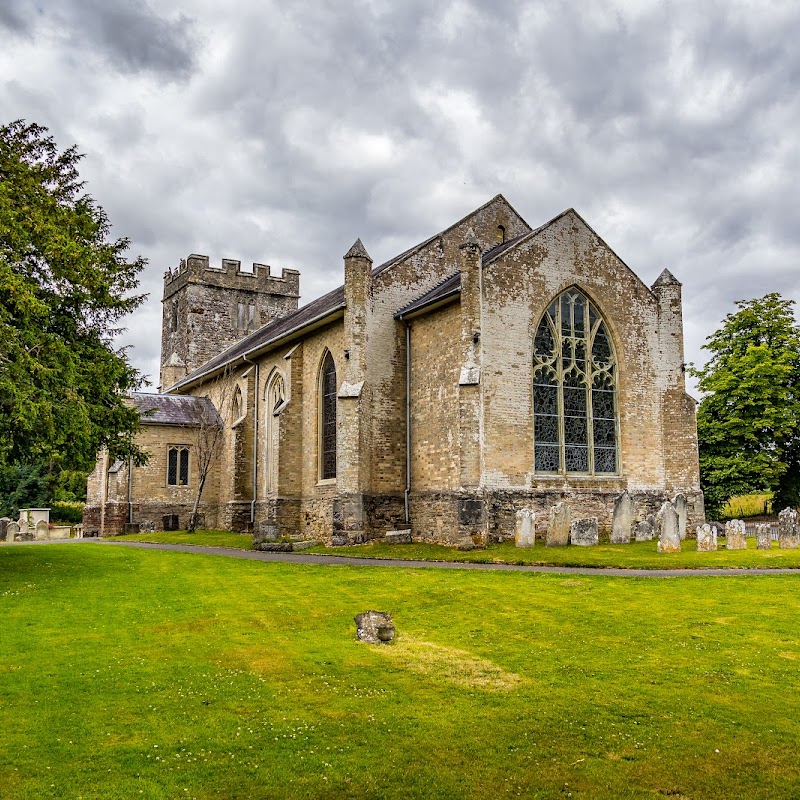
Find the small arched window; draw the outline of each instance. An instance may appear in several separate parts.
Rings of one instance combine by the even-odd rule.
[[[239,421],[242,415],[243,405],[242,393],[240,387],[236,386],[232,402],[231,412],[232,416],[231,423],[234,424]]]
[[[542,473],[614,474],[618,472],[617,425],[617,373],[614,349],[605,324],[596,308],[581,291],[572,288],[553,300],[539,323],[534,340],[533,392],[535,472]]]
[[[506,231],[505,226],[499,225],[497,229],[497,243],[504,243],[506,240]]]
[[[336,368],[331,355],[328,351],[324,357],[320,373],[319,390],[319,473],[322,480],[332,479],[336,477],[336,431],[337,391]]]
[[[266,437],[265,466],[266,488],[267,492],[276,492],[278,488],[279,438],[279,415],[286,402],[286,394],[284,377],[277,371],[268,384],[265,397],[266,419]]]

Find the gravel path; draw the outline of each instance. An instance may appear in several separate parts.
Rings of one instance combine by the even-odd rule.
[[[189,553],[202,553],[256,561],[306,564],[311,565],[343,565],[363,567],[422,568],[503,571],[658,578],[723,576],[727,577],[761,575],[800,575],[800,569],[777,568],[771,569],[756,568],[692,569],[633,569],[593,567],[541,566],[481,563],[362,558],[333,555],[320,555],[301,553],[274,553],[205,546],[158,543],[108,541],[85,539],[72,541],[94,542],[106,546],[131,547]]]

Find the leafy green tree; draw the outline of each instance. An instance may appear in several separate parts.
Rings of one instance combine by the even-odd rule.
[[[772,292],[759,299],[737,302],[738,311],[727,316],[721,328],[708,338],[704,346],[712,355],[705,368],[692,370],[704,395],[697,412],[701,479],[708,512],[714,515],[730,496],[768,490],[775,491],[775,505],[796,504],[799,500],[800,478],[797,473],[800,450],[800,334],[793,313],[793,303]]]
[[[80,157],[74,146],[62,152],[44,127],[19,121],[0,127],[0,465],[43,465],[55,486],[60,469],[90,470],[99,447],[107,446],[116,458],[134,450],[132,435],[138,425],[138,415],[124,403],[125,394],[140,384],[140,376],[113,342],[121,318],[141,304],[145,296],[135,293],[144,259],[127,260],[128,239],[110,239],[110,224],[103,210],[85,191],[77,170]]]

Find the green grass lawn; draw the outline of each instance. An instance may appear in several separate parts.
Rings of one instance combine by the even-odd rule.
[[[412,560],[449,561],[590,567],[610,567],[648,569],[758,567],[763,568],[800,568],[800,550],[780,550],[776,541],[770,551],[758,551],[754,539],[748,539],[748,550],[720,550],[710,553],[697,553],[695,540],[685,540],[681,554],[658,554],[656,541],[632,543],[628,545],[601,544],[595,547],[547,547],[540,542],[533,548],[516,548],[512,542],[490,545],[485,549],[463,552],[451,547],[430,544],[388,545],[377,541],[362,545],[333,548],[321,546],[304,551],[313,554],[341,555],[364,558],[388,558]],[[253,549],[251,536],[223,531],[201,531],[191,534],[184,531],[126,535],[107,537],[111,540],[157,542],[233,547],[243,549]]]
[[[0,635],[0,795],[5,798],[434,798],[796,798],[800,793],[800,755],[795,745],[800,702],[796,688],[800,663],[800,576],[653,579],[518,573],[290,565],[80,543],[0,547],[0,591],[4,614]],[[368,609],[390,611],[399,629],[395,644],[375,647],[355,641],[353,615]]]
[[[164,532],[132,534],[104,537],[111,541],[132,541],[164,543],[201,545],[219,547],[229,547],[239,549],[253,549],[252,535],[219,530],[201,530],[192,534],[187,531]]]

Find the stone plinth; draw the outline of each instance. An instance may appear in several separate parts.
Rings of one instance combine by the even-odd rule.
[[[615,500],[613,513],[611,539],[611,543],[618,544],[625,544],[630,543],[631,533],[631,528],[633,524],[633,505],[630,496],[626,490]]]
[[[357,636],[359,640],[372,644],[388,644],[395,636],[395,627],[388,612],[367,611],[357,615],[354,619],[357,629]]]
[[[570,526],[570,544],[578,546],[593,546],[597,545],[599,541],[598,534],[598,522],[596,516],[591,518],[575,519]]]
[[[533,547],[535,544],[535,515],[533,510],[529,509],[521,509],[516,513],[515,536],[515,545],[518,547]]]
[[[562,502],[559,502],[550,509],[549,523],[546,541],[547,546],[564,546],[569,543],[570,525],[570,511],[569,506]]]
[[[387,532],[384,537],[384,542],[387,544],[412,544],[412,533],[410,529],[404,530],[396,530]]]
[[[745,524],[743,520],[734,519],[727,522],[725,527],[726,543],[726,549],[731,550],[746,549],[747,545]]]

